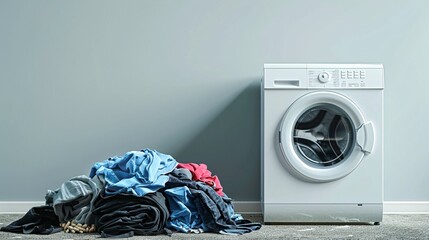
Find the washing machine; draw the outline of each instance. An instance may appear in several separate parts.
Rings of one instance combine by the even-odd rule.
[[[261,99],[261,136],[262,194],[261,198],[264,222],[371,222],[378,224],[382,221],[383,211],[383,106],[384,72],[382,64],[264,64]]]

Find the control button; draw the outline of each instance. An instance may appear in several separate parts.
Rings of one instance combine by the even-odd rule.
[[[364,71],[360,71],[360,79],[365,79],[366,77],[366,73]]]
[[[350,79],[352,78],[352,71],[347,71],[347,78]]]
[[[330,78],[330,74],[326,72],[323,72],[319,74],[318,77],[319,81],[323,83],[324,83],[328,82]]]
[[[359,71],[353,71],[353,78],[359,78]]]
[[[341,79],[345,79],[346,77],[346,72],[345,71],[341,71],[340,75],[341,73]]]

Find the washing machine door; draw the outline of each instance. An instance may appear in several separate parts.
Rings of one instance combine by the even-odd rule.
[[[348,98],[338,93],[323,91],[309,93],[296,100],[287,110],[280,125],[279,134],[279,141],[281,150],[283,157],[284,165],[297,177],[304,180],[316,182],[327,182],[337,180],[346,176],[356,169],[366,154],[371,154],[374,144],[374,128],[372,122],[367,122],[358,107]]]

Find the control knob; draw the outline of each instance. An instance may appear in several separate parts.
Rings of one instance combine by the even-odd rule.
[[[323,72],[318,75],[318,80],[323,83],[325,83],[329,81],[330,79],[330,74],[327,72]]]

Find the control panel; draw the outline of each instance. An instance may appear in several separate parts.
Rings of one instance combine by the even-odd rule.
[[[382,64],[264,64],[264,76],[263,83],[265,89],[384,89],[384,72]]]
[[[367,69],[308,69],[308,87],[313,88],[365,88],[367,84]]]

